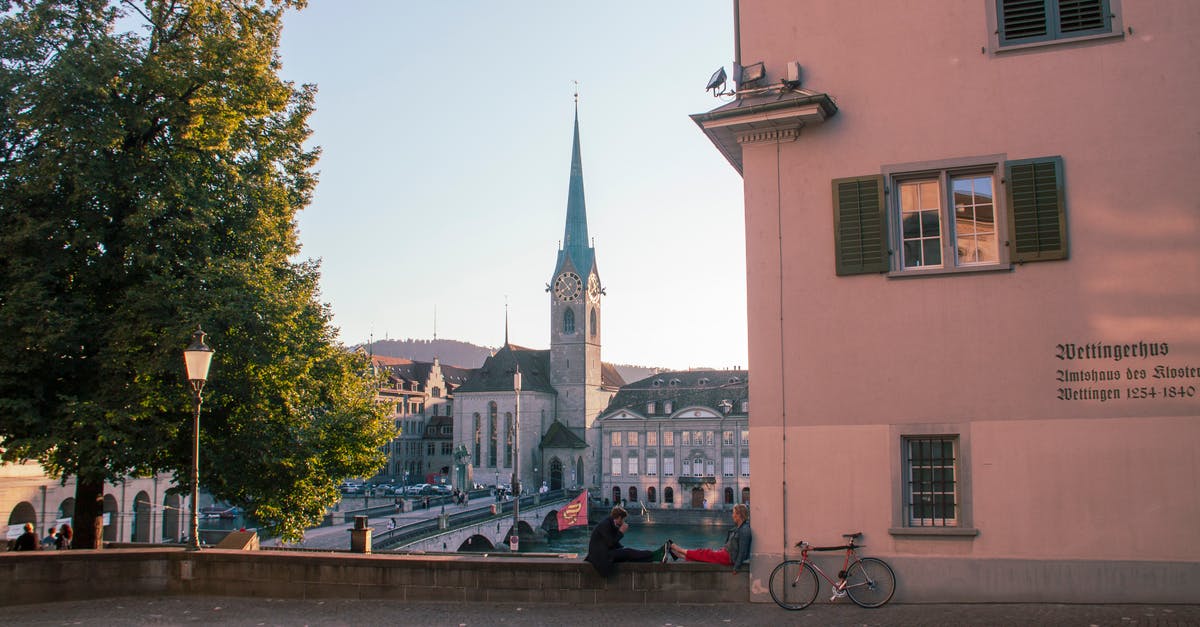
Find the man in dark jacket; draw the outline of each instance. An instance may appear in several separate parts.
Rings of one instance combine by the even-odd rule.
[[[26,523],[24,526],[24,533],[18,537],[14,546],[14,551],[34,551],[38,550],[38,538],[34,531],[34,527],[33,523]]]
[[[615,564],[621,562],[645,562],[662,561],[665,547],[654,551],[627,548],[622,546],[620,542],[628,528],[626,521],[628,515],[626,510],[618,505],[611,510],[610,515],[601,521],[591,534],[588,553],[585,559],[593,565],[599,574],[606,577],[615,575]]]

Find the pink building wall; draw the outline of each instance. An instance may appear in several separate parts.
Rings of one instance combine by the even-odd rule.
[[[1112,3],[1121,21],[1121,36],[998,52],[992,0],[946,2],[849,0],[742,0],[737,3],[741,63],[765,62],[768,82],[778,82],[789,60],[803,66],[803,87],[833,97],[839,112],[824,122],[807,124],[794,142],[743,144],[746,226],[751,387],[752,513],[755,541],[751,588],[764,601],[770,570],[796,540],[833,544],[843,532],[864,531],[869,552],[889,559],[898,572],[898,601],[1200,601],[1200,397],[1130,399],[1130,386],[1200,388],[1200,376],[1153,380],[1153,367],[1200,367],[1200,111],[1200,3],[1187,0],[1122,0]],[[1059,155],[1063,158],[1069,259],[1016,265],[1003,271],[900,278],[881,274],[835,275],[832,179],[881,173],[888,166],[988,155],[1010,160]],[[929,432],[961,438],[960,501],[968,519],[959,534],[905,530],[900,522],[902,436]],[[1166,357],[1060,360],[1061,344],[1166,344]],[[1119,370],[1119,382],[1061,383],[1058,370]],[[1119,399],[1059,400],[1061,388],[1118,389]],[[1132,383],[1127,369],[1148,370],[1149,379]]]

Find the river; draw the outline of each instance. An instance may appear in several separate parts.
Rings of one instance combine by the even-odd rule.
[[[728,527],[707,525],[650,524],[633,523],[622,540],[622,546],[652,550],[658,548],[668,539],[685,549],[702,548],[715,548],[723,546],[728,532]],[[577,553],[582,557],[586,555],[592,527],[575,527],[559,533],[551,532],[544,543],[523,541],[519,552]]]

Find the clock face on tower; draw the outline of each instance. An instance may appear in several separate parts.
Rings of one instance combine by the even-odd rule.
[[[589,299],[594,303],[598,303],[601,293],[601,287],[598,278],[594,275],[589,277],[587,292]]]
[[[557,277],[554,284],[554,293],[559,300],[567,302],[572,302],[579,298],[582,291],[583,285],[582,281],[578,275],[573,272],[565,272]]]

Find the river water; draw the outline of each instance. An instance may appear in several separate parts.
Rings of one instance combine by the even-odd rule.
[[[621,543],[625,547],[651,550],[661,547],[668,538],[685,549],[702,548],[717,548],[724,545],[728,527],[708,525],[648,524],[635,523],[631,524]],[[544,542],[521,541],[520,552],[576,553],[583,557],[587,552],[592,527],[576,527],[558,533],[550,532]]]

